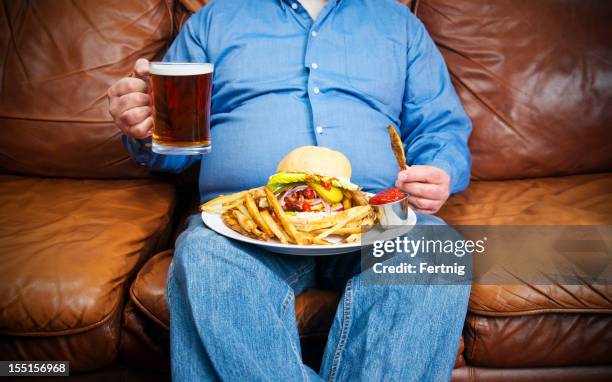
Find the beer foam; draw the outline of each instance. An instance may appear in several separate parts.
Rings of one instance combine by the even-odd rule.
[[[162,62],[150,62],[150,73],[155,75],[174,76],[180,76],[199,75],[211,73],[213,72],[213,64],[209,63],[184,63]]]

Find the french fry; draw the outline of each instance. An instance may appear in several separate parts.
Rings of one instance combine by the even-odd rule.
[[[210,213],[223,211],[227,211],[235,208],[239,205],[243,203],[243,199],[239,199],[236,201],[223,204],[216,204],[207,209],[206,212]]]
[[[371,206],[362,206],[358,207],[354,207],[346,211],[349,212],[332,227],[325,230],[316,236],[317,239],[322,239],[334,233],[339,229],[343,227],[350,221],[357,219],[361,219],[369,214],[371,210]]]
[[[255,199],[265,198],[265,193],[263,190],[263,187],[267,187],[266,188],[268,187],[266,186],[261,187],[249,190],[249,192],[253,197]]]
[[[347,210],[351,208],[352,206],[351,197],[348,197],[344,196],[342,200],[342,203],[344,210]]]
[[[368,205],[368,200],[364,192],[360,190],[354,190],[356,191],[351,191],[352,199],[352,204],[356,206],[363,206]]]
[[[247,209],[242,202],[235,207],[235,208],[241,212],[245,217],[249,217],[250,219],[250,215]]]
[[[347,235],[361,233],[361,229],[359,226],[353,227],[349,227],[345,226],[345,227],[339,229],[334,232],[334,234],[341,235]],[[318,230],[312,231],[313,234],[317,235],[325,231],[324,229],[322,229]]]
[[[304,232],[300,232],[300,234],[304,236],[305,240],[308,244],[325,245],[327,245],[332,244],[328,241],[323,239],[319,239],[312,233]]]
[[[233,214],[228,211],[225,211],[221,216],[222,220],[226,226],[239,233],[246,236],[249,236],[249,233],[243,229],[233,215]]]
[[[267,235],[258,229],[255,223],[250,218],[245,215],[238,209],[235,209],[231,211],[241,227],[251,235],[248,235],[257,239],[267,241],[268,239]]]
[[[397,162],[398,166],[400,170],[407,170],[406,158],[404,150],[403,143],[401,139],[392,125],[388,125],[387,128],[390,138],[391,147]]]
[[[262,210],[261,213],[262,218],[267,224],[272,233],[278,238],[281,243],[285,244],[289,243],[286,235],[274,220],[267,210]]]
[[[263,219],[255,202],[251,193],[245,193],[245,201],[246,207],[251,217],[258,227],[269,236],[274,235],[270,228],[267,224]]]
[[[201,205],[200,206],[200,210],[209,212],[210,209],[217,204],[222,206],[227,203],[231,203],[236,201],[240,199],[243,199],[244,195],[247,191],[244,191],[229,195],[223,195],[213,199]]]
[[[360,234],[356,233],[355,233],[348,236],[344,239],[345,242],[350,243],[356,242],[360,240]]]
[[[264,187],[264,191],[269,204],[288,234],[300,245],[303,245],[303,238],[299,234],[295,226],[288,219],[285,213],[273,193],[266,187]]]
[[[246,193],[252,193],[255,198],[259,198],[264,196],[262,188],[266,186],[263,186],[240,192],[229,195],[222,195],[207,202],[200,205],[200,210],[202,211],[211,212],[223,210],[225,209],[225,206],[229,206],[233,205],[238,201],[242,202]],[[216,207],[212,207],[218,205],[222,206],[222,208]],[[226,209],[235,208],[233,207],[229,208]]]
[[[372,208],[368,205],[369,206],[363,206],[353,207],[347,210],[342,211],[324,218],[314,221],[310,223],[300,224],[296,221],[294,222],[299,228],[302,231],[310,232],[331,227],[335,225],[347,216],[355,213],[356,209],[360,210],[364,208],[368,210]]]

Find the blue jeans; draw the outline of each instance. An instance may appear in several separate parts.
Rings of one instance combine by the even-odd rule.
[[[444,381],[450,380],[465,317],[470,285],[367,285],[360,283],[360,254],[356,253],[316,258],[274,254],[257,247],[228,239],[215,233],[203,225],[199,215],[190,216],[189,228],[177,239],[175,254],[169,272],[167,298],[170,311],[170,325],[172,376],[174,381]],[[304,290],[320,285],[344,291],[330,331],[320,372],[315,371],[302,363],[299,338],[294,309],[295,296]],[[419,224],[445,224],[436,217],[418,214]]]

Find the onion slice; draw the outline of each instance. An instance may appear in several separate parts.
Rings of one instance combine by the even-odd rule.
[[[328,202],[321,198],[321,202],[324,204],[325,210],[326,215],[331,215],[331,207]]]
[[[296,186],[288,189],[281,195],[279,200],[282,207],[285,208],[285,198],[295,193],[303,190],[307,188],[309,186],[305,185],[300,185],[302,186]]]

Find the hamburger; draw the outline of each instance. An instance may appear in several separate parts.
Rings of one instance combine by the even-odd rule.
[[[279,163],[275,174],[269,177],[267,186],[276,196],[285,212],[294,220],[300,220],[304,222],[314,221],[338,212],[350,207],[354,193],[360,190],[358,186],[350,182],[352,170],[350,162],[346,156],[339,152],[324,147],[304,146],[295,149],[286,155]]]

